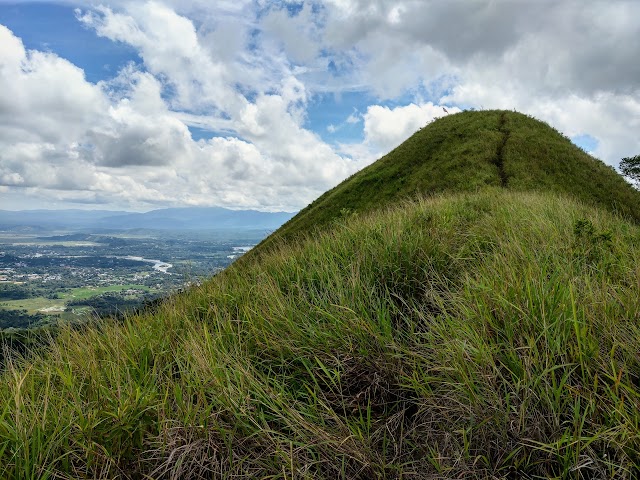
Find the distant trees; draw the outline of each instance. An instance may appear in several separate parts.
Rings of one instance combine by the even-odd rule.
[[[640,186],[640,155],[635,155],[637,156],[622,158],[622,159],[619,165],[621,171],[623,175],[631,180],[638,186]]]
[[[0,301],[9,300],[21,300],[30,298],[34,296],[34,293],[31,289],[23,287],[24,286],[8,283],[0,283]]]
[[[45,315],[37,313],[38,314],[30,315],[25,309],[19,310],[14,310],[0,309],[0,331],[9,328],[28,328],[39,323],[45,319]]]
[[[103,294],[84,299],[69,300],[66,305],[69,307],[80,306],[88,306],[92,308],[94,314],[100,317],[117,316],[125,312],[134,310],[141,307],[144,302],[144,298],[135,297],[131,298],[114,292],[108,292]]]

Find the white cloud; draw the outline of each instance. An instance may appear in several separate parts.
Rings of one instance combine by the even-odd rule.
[[[489,0],[470,3],[463,0],[308,0],[298,9],[296,2],[176,0],[153,1],[108,0],[93,8],[82,1],[76,17],[99,36],[132,46],[142,59],[139,65],[129,65],[112,78],[96,84],[87,81],[81,69],[53,53],[26,49],[18,37],[0,25],[0,187],[14,197],[17,190],[34,197],[138,207],[165,204],[206,204],[266,208],[298,208],[361,167],[378,158],[444,111],[441,105],[516,109],[544,119],[570,136],[589,134],[598,140],[596,154],[611,164],[640,150],[640,66],[637,40],[640,36],[640,3],[633,1],[525,1]],[[309,128],[309,106],[317,93],[359,93],[375,96],[363,115],[356,110],[343,121],[324,127],[330,133],[362,125],[363,142],[330,146]],[[188,127],[209,130],[216,137],[194,142]]]
[[[441,102],[481,108],[512,108],[540,117],[570,135],[574,132],[590,134],[599,140],[598,155],[610,164],[618,164],[620,152],[637,151],[639,144],[633,126],[638,124],[637,104],[640,100],[640,51],[637,40],[640,36],[640,2],[624,0],[583,2],[577,0],[512,2],[504,0],[469,3],[462,0],[443,2],[427,0],[329,0],[326,41],[362,62],[357,71],[366,78],[371,89],[383,98],[393,98],[422,84]],[[382,135],[393,137],[393,128]],[[448,79],[443,86],[438,84],[443,77]],[[383,139],[382,145],[394,143]]]
[[[636,133],[640,124],[640,90],[630,93],[600,91],[589,93],[567,91],[559,92],[553,89],[542,89],[538,83],[508,78],[508,73],[518,68],[513,62],[519,62],[520,53],[510,52],[504,62],[493,70],[470,69],[462,83],[452,89],[451,93],[443,98],[443,101],[456,104],[480,106],[484,108],[496,108],[513,109],[530,114],[549,123],[570,137],[586,134],[598,139],[598,147],[594,154],[611,165],[617,165],[621,157],[632,152],[640,150],[640,140]]]
[[[351,124],[355,124],[359,123],[362,119],[360,115],[357,113],[353,113],[346,119],[346,123]]]
[[[213,59],[199,42],[195,27],[191,21],[159,3],[152,1],[143,3],[132,2],[126,6],[126,13],[117,13],[107,7],[101,6],[94,11],[78,12],[78,18],[87,26],[95,29],[97,34],[115,41],[127,43],[138,50],[148,71],[154,75],[165,77],[169,85],[175,89],[175,93],[172,97],[172,106],[179,109],[200,110],[211,108],[216,108],[224,112],[236,110],[242,106],[244,100],[233,89],[224,64]]]
[[[320,32],[316,25],[317,15],[313,14],[311,3],[306,3],[297,15],[293,16],[285,8],[271,10],[262,21],[262,26],[266,34],[273,39],[275,43],[282,46],[288,57],[295,63],[306,64],[314,60],[317,56],[321,47]]]
[[[365,142],[381,154],[389,151],[397,146],[418,130],[435,119],[451,113],[461,112],[458,107],[446,107],[429,102],[417,105],[413,103],[406,106],[398,107],[392,109],[378,105],[369,106],[367,112],[363,115],[364,123]]]
[[[469,67],[491,70],[516,48],[522,49],[516,57],[519,63],[508,77],[520,83],[529,80],[540,89],[568,89],[582,93],[636,90],[640,69],[637,59],[638,49],[636,40],[640,34],[640,2],[629,0],[591,1],[569,0],[558,2],[549,0],[533,1],[487,0],[470,3],[465,0],[443,1],[431,0],[329,0],[325,34],[327,43],[345,51],[351,50],[366,55],[364,67],[373,69],[368,80],[383,95],[395,96],[394,89],[385,90],[376,75],[412,77],[411,86],[420,78],[429,82],[443,73],[465,73]],[[413,59],[418,61],[416,69],[406,63]]]
[[[53,54],[25,50],[19,39],[5,28],[0,32],[11,48],[4,51],[0,83],[14,87],[11,96],[2,96],[7,128],[0,160],[0,180],[3,184],[52,191],[67,192],[70,200],[102,201],[137,207],[143,204],[212,204],[242,207],[292,209],[299,208],[352,172],[359,164],[337,154],[315,134],[303,128],[307,98],[306,86],[290,73],[282,72],[276,84],[272,78],[260,87],[254,100],[249,102],[235,87],[241,80],[232,77],[243,69],[229,69],[202,46],[192,22],[159,3],[130,4],[124,12],[115,12],[105,7],[79,14],[80,19],[103,36],[128,43],[140,51],[144,69],[129,65],[114,79],[95,85],[86,81],[80,69]],[[203,141],[193,141],[187,125],[191,121],[200,126],[224,125],[231,136]],[[60,123],[61,115],[70,123]]]
[[[69,141],[81,133],[92,120],[107,105],[99,88],[85,81],[83,71],[67,61],[53,54],[35,51],[27,52],[19,39],[14,36],[6,27],[0,26],[0,73],[0,140],[10,142],[14,139],[55,143],[61,141]]]

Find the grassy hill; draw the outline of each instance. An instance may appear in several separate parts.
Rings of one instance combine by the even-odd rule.
[[[449,191],[473,191],[488,186],[497,186],[515,190],[551,191],[568,194],[586,202],[612,209],[635,220],[640,220],[640,195],[610,167],[590,156],[553,128],[531,117],[516,112],[496,111],[471,111],[443,117],[422,128],[398,147],[375,163],[357,173],[310,204],[264,243],[270,243],[277,238],[291,238],[327,224],[348,212],[364,212],[373,210],[403,198]]]
[[[499,165],[480,147],[501,132],[483,127],[493,115],[500,125],[501,111],[443,118],[409,139],[418,152],[423,134],[441,146],[443,187],[421,190],[439,171],[416,158],[396,171],[387,156],[380,162],[380,172],[394,171],[406,189],[386,190],[381,182],[367,200],[365,187],[346,204],[326,198],[349,198],[349,189],[340,185],[299,216],[315,215],[322,228],[311,236],[289,230],[299,241],[276,242],[199,286],[166,301],[154,311],[82,328],[64,328],[45,350],[8,362],[0,384],[0,478],[30,479],[51,478],[184,479],[216,478],[385,479],[462,478],[638,478],[640,471],[640,228],[634,219],[633,193],[609,168],[569,147],[564,139],[524,130],[521,137],[512,132],[502,147]],[[583,168],[593,168],[590,186],[563,185],[562,174],[580,176]],[[553,133],[547,126],[508,112],[503,124],[522,122]],[[375,164],[346,182],[362,185],[362,175],[376,173]],[[398,201],[415,190],[429,194]],[[358,215],[334,215],[348,207]],[[477,152],[460,159],[466,149]]]

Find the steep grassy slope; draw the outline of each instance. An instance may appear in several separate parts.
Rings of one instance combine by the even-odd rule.
[[[546,124],[522,114],[508,111],[469,111],[441,118],[424,127],[391,152],[320,197],[287,223],[264,244],[269,244],[277,238],[289,238],[325,225],[347,212],[365,212],[415,194],[431,194],[446,191],[473,191],[486,186],[498,186],[518,190],[547,190],[571,194],[579,199],[615,210],[636,220],[640,220],[640,195],[611,168],[587,154],[558,132]]]
[[[298,479],[545,478],[638,478],[640,474],[640,220],[640,196],[609,168],[579,150],[546,125],[516,113],[496,111],[455,114],[428,125],[393,152],[318,199],[252,254],[202,285],[169,299],[152,311],[79,329],[67,327],[42,351],[9,360],[0,379],[0,479],[96,478],[103,479],[294,478]]]
[[[551,193],[519,193],[497,188],[481,192],[429,198],[338,221],[332,230],[298,244],[280,247],[258,261],[246,261],[160,306],[157,312],[131,317],[123,322],[62,332],[47,351],[30,360],[15,360],[1,378],[0,397],[0,478],[362,478],[637,478],[640,473],[640,296],[640,228],[606,212]]]

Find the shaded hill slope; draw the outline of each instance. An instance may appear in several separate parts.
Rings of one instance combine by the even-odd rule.
[[[635,220],[640,220],[640,194],[609,166],[587,154],[558,132],[546,124],[520,113],[497,111],[469,111],[443,117],[424,127],[391,152],[327,192],[296,215],[264,243],[268,244],[277,238],[289,238],[325,225],[348,212],[363,212],[372,210],[406,197],[449,191],[473,191],[488,186],[497,186],[518,190],[548,190],[572,195],[578,199],[616,211]]]

